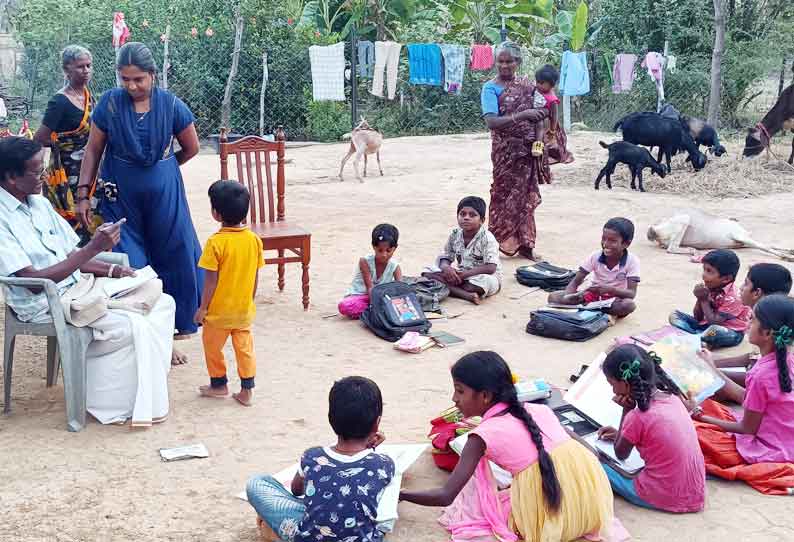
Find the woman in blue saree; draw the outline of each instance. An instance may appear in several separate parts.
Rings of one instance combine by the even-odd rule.
[[[92,114],[92,126],[81,169],[77,193],[77,212],[83,224],[91,223],[90,187],[99,169],[96,209],[106,223],[126,218],[121,240],[114,250],[128,254],[132,266],[138,269],[150,264],[163,281],[164,291],[176,300],[176,338],[188,336],[198,331],[192,317],[200,303],[203,275],[197,265],[201,249],[191,218],[179,166],[198,154],[199,144],[192,113],[184,103],[172,94],[157,87],[155,83],[156,65],[150,50],[143,43],[129,42],[120,49],[116,66],[123,86],[104,93]],[[175,355],[174,364],[185,362],[184,356]],[[181,149],[174,153],[173,144],[175,138]]]

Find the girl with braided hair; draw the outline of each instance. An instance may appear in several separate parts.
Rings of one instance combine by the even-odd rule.
[[[743,416],[738,421],[731,411],[714,401],[708,400],[693,411],[698,437],[706,459],[706,468],[709,473],[729,479],[742,479],[761,492],[769,494],[790,494],[790,488],[794,487],[794,394],[792,390],[792,374],[794,370],[794,355],[789,351],[794,338],[794,300],[782,294],[764,296],[756,305],[749,333],[749,341],[759,348],[761,357],[747,373],[745,389],[730,381],[725,385],[732,390],[731,395],[740,398],[744,411]]]
[[[602,427],[599,431],[599,438],[614,441],[615,455],[620,459],[627,458],[635,446],[645,462],[645,467],[636,478],[628,479],[607,465],[603,465],[614,491],[635,505],[678,513],[703,511],[706,491],[704,459],[699,446],[697,436],[678,388],[661,368],[662,360],[655,354],[632,344],[618,346],[608,354],[601,367],[615,394],[614,401],[624,408],[620,428]]]
[[[443,488],[424,491],[402,491],[400,499],[426,506],[447,506],[440,521],[451,533],[453,542],[493,541],[512,542],[517,540],[566,542],[586,536],[590,540],[619,540],[626,533],[613,517],[613,498],[608,481],[595,456],[566,432],[551,409],[543,405],[522,404],[518,401],[511,372],[506,362],[495,352],[477,351],[463,357],[450,369],[454,386],[453,402],[465,417],[482,416],[482,423],[470,433],[458,464]],[[490,467],[491,462],[512,473],[512,481],[509,490],[499,488]]]

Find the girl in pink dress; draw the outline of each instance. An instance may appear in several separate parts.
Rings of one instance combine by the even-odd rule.
[[[482,416],[482,423],[469,436],[458,464],[444,487],[425,491],[402,491],[400,499],[426,506],[447,506],[440,521],[450,531],[453,541],[470,542],[477,540],[511,542],[518,540],[552,542],[565,542],[585,537],[591,540],[622,540],[626,534],[622,527],[613,530],[613,498],[607,477],[593,454],[568,435],[550,408],[542,405],[522,404],[518,401],[510,370],[506,362],[495,352],[478,351],[464,356],[451,369],[454,387],[453,402],[465,417]],[[510,473],[511,481],[497,482],[492,471],[491,462]]]

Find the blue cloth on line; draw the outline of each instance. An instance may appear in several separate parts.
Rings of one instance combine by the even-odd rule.
[[[375,59],[375,50],[373,42],[365,40],[357,42],[357,64],[359,76],[363,78],[372,78],[374,73]]]
[[[466,61],[465,47],[457,45],[444,44],[440,46],[444,62],[444,90],[449,93],[459,95],[461,92]]]
[[[441,60],[441,48],[436,44],[410,44],[407,46],[409,55],[409,70],[410,74],[409,83],[415,85],[441,86],[442,81]]]
[[[499,107],[498,100],[500,95],[504,92],[504,88],[491,81],[487,81],[483,86],[481,92],[481,107],[483,116],[488,115],[499,115]]]
[[[107,144],[100,172],[97,192],[100,199],[97,210],[105,222],[127,219],[121,230],[121,240],[113,250],[128,254],[132,268],[140,268],[151,265],[162,281],[164,291],[176,300],[175,329],[186,334],[197,332],[198,327],[192,319],[200,303],[204,272],[197,265],[202,251],[192,221],[180,169],[173,148],[174,138],[194,122],[194,116],[187,106],[173,94],[154,87],[150,101],[150,111],[143,114],[136,113],[130,96],[125,89],[111,89],[104,94],[92,114],[92,122],[107,135]]]
[[[587,61],[586,52],[580,52],[576,53],[569,51],[564,51],[562,59],[560,89],[563,96],[578,96],[590,93],[590,81]]]

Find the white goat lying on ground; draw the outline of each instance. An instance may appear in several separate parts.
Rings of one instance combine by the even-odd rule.
[[[341,138],[352,140],[348,153],[342,160],[339,175],[340,180],[344,180],[343,171],[346,163],[355,153],[355,156],[353,164],[357,179],[364,182],[359,173],[358,164],[362,157],[364,158],[364,178],[367,174],[367,155],[372,154],[376,155],[380,175],[383,176],[383,171],[381,167],[380,156],[379,152],[383,141],[383,137],[381,133],[370,126],[363,117],[360,123],[355,127],[351,133],[346,134]]]
[[[696,209],[689,209],[677,213],[670,218],[650,227],[647,234],[648,240],[657,243],[670,253],[679,254],[695,254],[695,249],[703,250],[724,248],[728,249],[747,248],[754,248],[773,255],[787,261],[794,261],[794,250],[777,248],[764,245],[754,240],[746,229],[733,219],[721,218]]]

